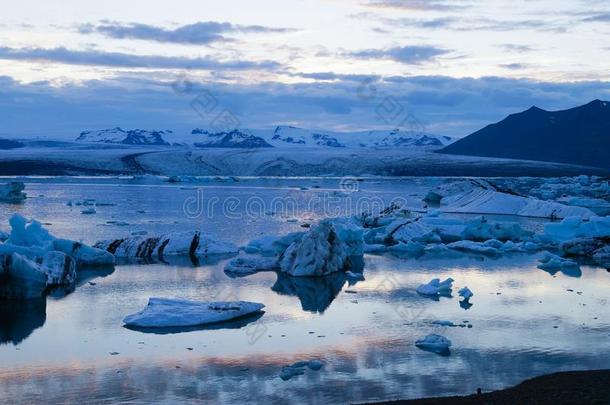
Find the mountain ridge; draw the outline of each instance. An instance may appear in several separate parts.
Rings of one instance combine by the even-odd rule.
[[[449,154],[475,156],[533,160],[610,168],[610,102],[597,99],[586,104],[568,109],[555,111],[548,111],[535,106],[521,112],[508,115],[505,119],[485,127],[445,147],[437,152]]]

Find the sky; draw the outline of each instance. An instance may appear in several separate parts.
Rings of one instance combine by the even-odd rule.
[[[597,99],[610,100],[610,2],[603,0],[290,0],[158,1],[23,0],[4,3],[0,19],[0,136],[74,139],[80,131],[114,127],[170,130],[187,135],[194,128],[271,128],[282,125],[337,131],[400,128],[414,118],[430,133],[460,137],[533,105],[550,110],[569,108]]]

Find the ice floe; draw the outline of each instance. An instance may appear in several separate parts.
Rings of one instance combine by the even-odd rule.
[[[497,187],[483,180],[476,181],[466,181],[455,183],[444,184],[429,192],[426,198],[430,200],[435,200],[434,196],[438,197],[439,209],[444,212],[457,213],[490,214],[495,214],[558,219],[573,216],[578,216],[582,218],[588,218],[595,215],[592,211],[586,208],[566,205],[550,201],[545,201],[529,196],[523,196],[500,191]]]
[[[418,286],[416,290],[419,294],[430,297],[451,296],[453,279],[452,278],[448,278],[441,282],[439,278],[435,278],[426,284],[422,284]]]
[[[279,266],[275,258],[260,257],[252,256],[242,256],[231,260],[225,265],[224,271],[230,278],[242,277],[254,274],[263,271],[272,271],[279,270]]]
[[[12,229],[8,238],[0,244],[0,260],[1,266],[0,277],[4,278],[0,286],[0,298],[21,299],[40,298],[51,286],[72,286],[76,280],[76,269],[89,266],[114,266],[114,256],[108,252],[88,246],[79,242],[55,238],[37,221],[29,220],[18,214],[14,214],[9,221]]]
[[[564,219],[558,223],[549,223],[544,225],[544,236],[555,242],[560,242],[572,239],[584,237],[592,238],[595,237],[610,237],[610,217],[604,217],[594,216],[587,219],[576,217],[569,217]]]
[[[559,271],[565,272],[566,271],[573,271],[580,268],[579,267],[578,263],[572,260],[563,258],[559,256],[553,254],[549,252],[545,252],[543,256],[540,260],[540,264],[537,267],[541,269],[553,273]]]
[[[97,248],[106,250],[111,253],[120,258],[133,258],[156,259],[163,260],[164,257],[171,256],[190,256],[195,257],[217,255],[228,255],[238,253],[238,247],[231,243],[219,240],[211,235],[202,233],[198,231],[189,231],[185,232],[177,232],[156,236],[134,236],[125,238],[102,241],[97,242],[94,246]]]
[[[244,301],[202,302],[177,299],[157,298],[150,298],[148,304],[142,311],[126,316],[123,321],[126,326],[145,328],[161,328],[195,326],[203,325],[227,321],[239,318],[261,311],[265,306],[264,304]]]
[[[26,193],[22,192],[25,188],[24,183],[20,182],[11,182],[4,184],[0,184],[0,202],[11,203],[20,203],[24,201],[27,197]]]
[[[429,334],[423,338],[416,341],[415,346],[423,350],[446,356],[450,355],[450,348],[452,344],[450,340],[440,335],[436,334]]]

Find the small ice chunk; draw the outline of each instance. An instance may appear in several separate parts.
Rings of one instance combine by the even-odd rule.
[[[415,346],[423,350],[446,356],[450,355],[450,351],[451,341],[443,336],[436,334],[429,334],[423,338],[416,341]]]
[[[450,327],[454,327],[456,326],[452,321],[444,320],[436,320],[431,323],[440,326]]]
[[[572,260],[563,258],[559,256],[553,254],[549,252],[545,252],[543,256],[540,260],[539,268],[546,271],[551,272],[561,271],[575,269],[579,269],[579,264]]]
[[[155,298],[150,298],[147,306],[140,312],[126,316],[123,320],[126,326],[159,328],[168,327],[175,327],[196,326],[226,321],[242,317],[262,310],[265,306],[259,303],[240,301],[214,302],[200,302],[177,299]]]
[[[0,184],[0,202],[11,203],[20,203],[24,201],[27,197],[26,193],[22,192],[25,188],[24,183],[20,182],[10,182],[6,184]]]
[[[406,243],[401,242],[388,248],[389,251],[395,253],[403,253],[410,256],[420,256],[424,253],[425,247],[424,245],[418,242],[410,241]]]
[[[439,278],[433,278],[429,283],[418,286],[416,290],[419,294],[427,296],[440,296],[438,295],[446,296],[450,295],[452,290],[452,284],[454,280],[452,278],[448,278],[441,282]]]
[[[478,253],[485,255],[495,256],[500,254],[499,250],[494,247],[488,246],[482,243],[466,240],[462,240],[451,243],[447,245],[448,248],[460,251]]]
[[[462,297],[465,300],[463,301],[467,301],[474,295],[470,289],[466,286],[465,286],[458,291],[458,295]]]
[[[248,276],[263,271],[272,271],[280,269],[275,258],[253,257],[245,257],[241,256],[229,261],[226,265],[224,271],[231,278]]]

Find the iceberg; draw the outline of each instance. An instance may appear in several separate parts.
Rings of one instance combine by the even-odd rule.
[[[540,200],[534,197],[527,197],[512,193],[500,191],[497,187],[483,181],[470,181],[454,184],[442,185],[428,194],[427,199],[432,195],[438,196],[439,208],[442,212],[455,213],[490,214],[511,215],[529,217],[535,217],[555,219],[560,219],[572,216],[577,216],[583,218],[589,218],[595,216],[592,210],[582,207],[564,205],[560,203]]]
[[[436,334],[429,334],[423,338],[416,341],[415,346],[423,350],[435,353],[441,355],[446,356],[450,355],[451,341],[443,336]]]
[[[24,183],[20,182],[10,182],[6,184],[0,184],[0,202],[11,203],[20,203],[24,201],[27,197],[26,193],[22,192],[25,188]]]
[[[471,290],[467,287],[463,287],[458,291],[458,295],[463,298],[464,301],[469,301],[470,298],[474,295]]]
[[[447,245],[448,248],[460,251],[477,253],[485,255],[494,256],[501,254],[498,248],[490,246],[484,243],[464,240],[451,243]]]
[[[416,292],[422,295],[430,297],[450,296],[452,291],[452,284],[454,280],[452,278],[448,278],[441,282],[439,278],[433,278],[430,282],[426,284],[422,284],[417,287]]]
[[[123,321],[126,326],[145,328],[162,328],[196,326],[228,321],[239,318],[261,311],[265,306],[264,304],[244,301],[200,302],[177,299],[155,298],[150,298],[148,304],[142,311],[126,316]]]
[[[564,218],[560,223],[549,223],[544,226],[544,237],[554,242],[560,242],[578,238],[586,237],[590,238],[597,237],[597,238],[610,237],[610,217],[604,217],[594,216],[587,219],[579,217],[570,217]]]
[[[232,278],[243,277],[263,271],[269,271],[280,270],[276,260],[272,258],[258,257],[243,257],[238,257],[228,262],[224,269],[225,274]]]
[[[40,298],[51,286],[74,286],[77,268],[90,266],[114,266],[114,256],[108,252],[77,242],[64,239],[58,239],[51,235],[38,221],[29,220],[18,214],[14,214],[9,221],[12,229],[10,235],[0,246],[1,277],[3,282],[0,287],[0,298],[21,299]]]
[[[326,219],[312,226],[309,231],[299,237],[289,245],[279,258],[280,270],[294,276],[321,276],[340,271],[346,271],[352,268],[355,260],[362,261],[364,252],[363,229],[348,220],[334,219]]]
[[[132,258],[157,259],[162,260],[166,256],[189,256],[193,257],[217,255],[237,254],[239,250],[237,246],[231,243],[218,240],[211,235],[205,234],[198,231],[189,231],[171,233],[159,236],[136,236],[119,239],[100,241],[93,245],[97,248],[105,250],[120,258]]]
[[[558,271],[566,272],[571,272],[574,270],[579,269],[578,263],[572,260],[563,258],[548,252],[545,252],[543,256],[540,260],[540,264],[537,267],[541,269],[549,272],[554,273]]]

